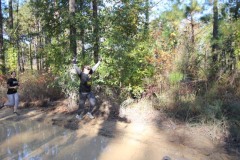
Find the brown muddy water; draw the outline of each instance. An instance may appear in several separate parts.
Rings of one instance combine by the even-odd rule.
[[[14,159],[18,160],[27,159],[35,160],[54,159],[64,159],[68,160],[73,159],[97,159],[98,155],[103,152],[106,148],[109,139],[102,136],[91,137],[87,136],[78,137],[77,132],[73,131],[60,127],[40,122],[32,121],[25,121],[15,122],[8,121],[0,122],[0,129],[1,127],[0,136],[0,143],[1,147],[0,152],[0,159]]]
[[[79,122],[79,128],[75,130],[70,130],[62,126],[53,125],[46,122],[27,119],[6,119],[2,118],[0,121],[0,160],[69,160],[160,160],[164,159],[169,160],[236,160],[240,158],[236,156],[231,156],[226,152],[222,146],[215,145],[212,141],[207,139],[203,136],[199,135],[190,135],[182,128],[175,130],[165,130],[154,127],[156,126],[140,123],[136,123],[132,124],[113,121],[102,121],[97,119],[83,123]]]

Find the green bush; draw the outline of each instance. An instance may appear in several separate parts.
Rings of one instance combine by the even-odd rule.
[[[172,72],[171,74],[170,72],[169,78],[170,84],[174,85],[180,82],[183,78],[183,74],[180,72]]]
[[[17,49],[11,46],[7,49],[6,54],[6,58],[5,56],[7,66],[6,67],[7,69],[12,71],[13,70],[17,70],[17,64],[18,60]]]
[[[206,120],[218,119],[222,118],[223,114],[222,113],[222,108],[223,104],[221,100],[214,100],[213,102],[208,104],[204,109],[202,112],[202,113],[205,117]]]
[[[105,51],[109,54],[105,54],[103,58],[104,58],[104,64],[102,64],[98,71],[100,73],[98,78],[100,79],[97,81],[107,85],[121,88],[123,92],[127,91],[129,92],[125,94],[133,94],[134,97],[140,97],[144,89],[143,84],[143,80],[147,77],[152,77],[154,72],[154,70],[153,65],[147,62],[146,58],[147,56],[152,54],[151,48],[152,48],[150,43],[146,42],[139,42],[135,47],[133,42],[132,47],[120,48],[114,48],[116,49],[109,51]],[[104,49],[103,52],[105,52]]]

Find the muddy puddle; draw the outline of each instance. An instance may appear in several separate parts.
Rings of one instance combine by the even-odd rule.
[[[30,159],[34,160],[57,159],[65,159],[69,160],[80,159],[97,159],[97,157],[106,147],[109,140],[103,136],[89,137],[86,135],[82,135],[82,137],[78,137],[76,131],[69,130],[64,128],[41,122],[32,121],[28,121],[24,120],[19,122],[5,121],[1,121],[0,124],[1,131],[0,132],[0,160],[7,159],[15,160]]]
[[[172,130],[163,130],[153,126],[139,123],[135,124],[129,124],[117,122],[93,120],[89,122],[79,124],[80,127],[76,130],[72,130],[49,123],[26,119],[20,120],[5,119],[0,121],[0,160],[21,160],[25,159],[36,160],[115,160],[161,160],[165,158],[167,160],[171,159],[174,160],[234,160],[240,158],[235,156],[231,156],[225,151],[223,147],[214,145],[211,141],[207,140],[203,137],[196,135],[196,139],[186,133],[184,129]]]

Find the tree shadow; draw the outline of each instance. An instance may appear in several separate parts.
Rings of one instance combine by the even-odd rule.
[[[82,131],[83,133],[76,141],[80,141],[85,139],[89,139],[83,144],[81,146],[77,153],[74,154],[76,155],[75,159],[98,159],[106,148],[113,138],[117,138],[119,132],[116,127],[116,126],[119,121],[125,123],[129,123],[129,120],[127,118],[119,116],[120,104],[117,100],[117,94],[113,90],[113,95],[104,95],[104,91],[100,90],[95,92],[97,99],[97,104],[94,109],[93,114],[97,119],[92,120],[88,118],[84,118],[80,121],[75,118],[76,112],[77,111],[73,111],[67,114],[73,117],[67,121],[63,127],[74,130],[75,134],[77,131],[80,135]],[[97,130],[96,135],[90,138],[88,134],[89,127],[91,128],[94,127],[98,120],[101,120],[101,123]],[[61,146],[63,150],[67,150],[71,144],[67,144],[62,146]],[[65,153],[64,157],[68,157],[67,155],[71,153]],[[88,101],[85,106],[87,107],[89,106]],[[91,150],[95,150],[92,153]],[[72,125],[75,127],[70,127]]]
[[[113,138],[117,138],[119,134],[123,134],[117,130],[116,126],[118,122],[126,123],[130,123],[126,117],[119,117],[120,109],[120,102],[116,101],[118,97],[116,92],[112,91],[113,95],[105,95],[102,90],[94,92],[97,98],[97,104],[95,108],[93,113],[96,119],[92,120],[86,117],[80,121],[75,118],[76,110],[71,111],[66,113],[62,112],[60,116],[56,116],[52,118],[52,125],[61,127],[71,131],[75,137],[74,139],[70,138],[68,142],[57,147],[67,152],[61,158],[65,157],[68,158],[69,156],[76,155],[75,159],[87,159],[97,159],[108,145],[108,144]],[[91,137],[88,134],[91,134],[91,130],[88,128],[94,128],[97,124],[100,119],[101,123],[98,128],[95,136]],[[76,153],[68,152],[68,148],[72,147],[73,145]],[[82,143],[81,140],[86,142],[84,142],[79,149],[75,148],[78,143]],[[86,107],[88,107],[89,103],[86,103]],[[91,152],[92,149],[95,152]],[[79,137],[77,136],[82,135]],[[44,119],[44,117],[41,118]],[[89,129],[89,133],[88,132]]]

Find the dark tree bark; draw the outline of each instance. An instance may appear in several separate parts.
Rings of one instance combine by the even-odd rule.
[[[213,3],[213,24],[212,41],[212,50],[211,61],[211,65],[210,72],[208,76],[208,79],[210,83],[209,85],[215,82],[217,78],[217,73],[218,73],[220,68],[219,68],[221,64],[220,65],[219,57],[220,59],[219,46],[218,42],[219,36],[219,27],[218,20],[219,22],[218,15],[218,0],[214,0]]]
[[[20,47],[20,42],[18,26],[19,26],[19,0],[17,3],[16,15],[17,13],[16,18],[17,16],[16,21],[17,24],[15,25],[17,26],[14,32],[15,35],[16,33],[16,36],[14,36],[16,41],[17,52],[18,58],[18,64],[19,70],[20,72],[24,72],[24,66],[21,59],[22,59]],[[14,20],[13,19],[13,18],[10,17],[10,19]]]
[[[32,50],[32,39],[29,44],[29,53],[30,67],[32,71],[33,69],[33,63]]]
[[[94,55],[94,61],[96,64],[98,60],[99,48],[99,30],[98,15],[98,2],[97,0],[93,0],[92,2],[93,6],[93,30],[94,46],[94,51],[93,49]]]
[[[238,19],[239,18],[239,14],[240,2],[239,0],[236,0],[236,6],[234,16],[235,19]]]
[[[214,0],[213,7],[213,37],[212,41],[213,39],[212,50],[213,54],[212,59],[213,63],[217,62],[218,58],[217,50],[219,47],[218,48],[218,44],[217,40],[218,42],[219,33],[218,18],[218,0]]]
[[[82,50],[81,53],[82,51],[82,56],[85,57],[85,45],[84,47],[85,43],[85,37],[84,39],[85,33],[85,27],[82,21],[82,24],[80,26],[80,37]],[[83,12],[84,6],[84,0],[80,0],[80,11],[82,14],[83,17],[84,10]]]
[[[9,0],[9,28],[12,29],[13,29],[13,4],[12,0]]]
[[[144,32],[144,37],[148,37],[149,29],[149,0],[145,0],[145,17]]]
[[[3,51],[3,20],[2,9],[1,2],[2,4],[1,0],[0,1],[0,68],[2,73],[4,74],[5,72],[5,59]]]
[[[194,25],[193,15],[191,13],[191,42],[194,46],[195,42],[195,38]]]
[[[76,6],[75,8],[76,3],[75,0],[69,0],[69,5],[70,21],[70,51],[73,55],[73,57],[76,57],[77,55],[77,50],[76,35],[75,17]]]
[[[13,1],[11,0],[9,0],[9,23],[8,21],[9,25],[8,23],[9,27],[9,28],[13,34]],[[12,35],[13,37],[12,33],[9,38],[10,38],[10,41],[13,45],[13,39]]]

